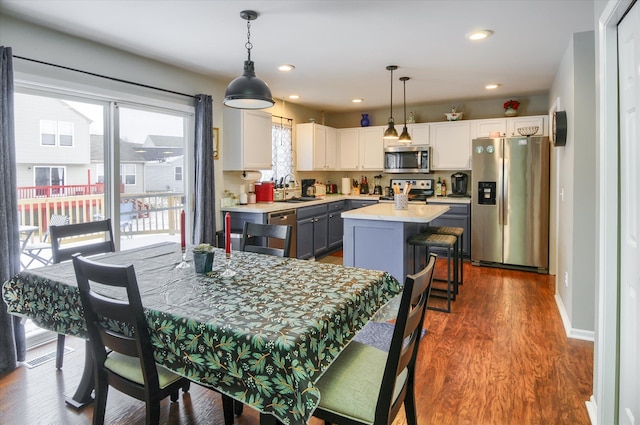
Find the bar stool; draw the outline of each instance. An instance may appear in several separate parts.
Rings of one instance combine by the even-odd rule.
[[[432,286],[432,292],[432,296],[438,298],[445,298],[447,301],[447,309],[429,306],[428,309],[450,313],[451,311],[451,301],[455,300],[455,297],[458,290],[457,285],[458,283],[454,276],[452,280],[452,265],[455,276],[458,265],[455,262],[457,258],[455,251],[457,247],[457,240],[456,236],[443,234],[438,234],[425,231],[412,236],[408,239],[407,243],[414,246],[414,256],[416,246],[426,246],[428,256],[430,247],[445,248],[447,252],[447,281],[446,297],[437,295],[433,293],[435,291],[445,291],[442,289],[436,288]],[[446,281],[443,279],[438,279],[434,278],[433,281]]]
[[[454,261],[460,267],[457,267],[454,274],[454,279],[458,282],[458,286],[463,284],[464,270],[463,256],[464,248],[464,240],[463,236],[464,232],[464,228],[460,227],[440,226],[430,226],[423,231],[423,232],[456,236],[457,240],[455,255],[456,257]]]

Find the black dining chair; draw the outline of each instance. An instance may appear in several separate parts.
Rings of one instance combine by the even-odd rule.
[[[190,386],[190,381],[156,364],[133,265],[123,266],[98,263],[74,253],[72,257],[89,337],[89,344],[94,359],[95,391],[93,425],[103,424],[109,385],[114,388],[146,403],[146,424],[158,424],[160,415],[160,401],[169,396],[173,402],[178,401],[178,392],[181,387],[186,393]],[[118,287],[124,290],[123,298],[112,298],[99,292],[100,284],[104,287]],[[118,323],[124,330],[116,330],[109,326],[109,322]]]
[[[125,266],[100,263],[83,257],[79,254],[73,254],[72,258],[89,338],[88,348],[92,353],[95,383],[95,394],[93,424],[99,425],[104,423],[106,405],[109,386],[146,403],[146,424],[159,424],[160,401],[169,396],[172,402],[178,401],[178,390],[189,391],[191,381],[155,363],[152,346],[133,265]],[[223,394],[222,399],[225,425],[232,425],[234,421],[233,412],[233,399]],[[100,287],[122,288],[125,293],[122,297],[116,299],[104,294]],[[118,323],[119,330],[114,329],[109,323]]]
[[[401,300],[389,351],[381,350],[372,346],[352,341],[324,373],[317,384],[321,395],[319,405],[313,415],[323,420],[326,424],[375,425],[390,425],[403,405],[408,425],[417,425],[414,391],[415,366],[425,314],[433,277],[436,256],[431,253],[427,266],[419,272],[406,277]]]
[[[84,256],[89,256],[104,253],[115,252],[111,222],[110,218],[105,220],[83,223],[59,225],[51,225],[49,228],[49,234],[52,252],[52,262],[55,264],[65,261],[71,260],[73,253],[79,253]],[[56,369],[62,368],[64,356],[65,334],[58,334],[56,354]],[[63,247],[61,243],[63,239],[68,239],[74,238],[84,241],[79,244],[74,243],[71,246]]]
[[[281,257],[289,257],[291,244],[291,225],[263,224],[245,222],[239,251],[252,252]]]

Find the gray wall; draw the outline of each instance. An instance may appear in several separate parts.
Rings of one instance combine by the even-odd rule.
[[[593,31],[575,34],[566,51],[550,92],[550,109],[556,99],[560,99],[560,110],[567,111],[568,133],[566,146],[552,149],[552,209],[558,212],[551,218],[556,221],[557,235],[557,291],[570,322],[572,333],[584,335],[595,330],[596,238],[596,198],[595,194],[596,180],[595,158],[596,150],[595,115],[595,40]]]

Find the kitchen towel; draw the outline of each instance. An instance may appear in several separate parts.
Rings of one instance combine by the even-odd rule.
[[[350,178],[344,177],[341,181],[341,193],[345,195],[347,195],[351,193],[352,180]]]

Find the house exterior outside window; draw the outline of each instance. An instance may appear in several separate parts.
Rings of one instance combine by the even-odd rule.
[[[34,180],[35,186],[63,186],[65,183],[65,167],[45,166],[35,166],[34,169]]]
[[[136,164],[121,164],[120,169],[121,178],[121,182],[127,185],[136,185]]]
[[[176,166],[175,169],[175,180],[178,181],[182,181],[183,179],[183,167],[179,166]]]
[[[74,143],[74,124],[70,122],[57,121],[51,120],[40,120],[40,146],[52,146],[73,147]]]

